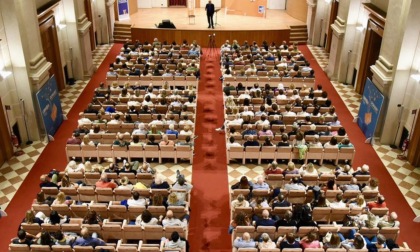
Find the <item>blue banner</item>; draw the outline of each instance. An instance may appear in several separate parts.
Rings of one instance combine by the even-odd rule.
[[[52,76],[47,82],[47,83],[43,85],[36,95],[39,106],[43,120],[45,129],[48,135],[53,136],[56,132],[60,126],[63,120],[62,108],[56,81],[55,76]]]
[[[358,124],[367,138],[373,137],[379,117],[384,98],[383,94],[376,87],[368,77],[365,84],[362,100],[359,110],[358,119]]]
[[[128,0],[118,0],[118,10],[119,16],[129,15],[127,14],[129,14],[128,7]]]

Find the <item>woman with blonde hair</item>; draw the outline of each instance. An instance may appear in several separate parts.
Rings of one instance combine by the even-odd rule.
[[[173,192],[168,195],[167,204],[169,206],[186,206],[187,202],[186,203],[183,199],[179,198],[176,192]]]
[[[60,192],[58,193],[56,198],[52,204],[53,205],[69,205],[73,203],[73,201],[67,197],[66,196],[64,192]]]
[[[118,188],[129,189],[130,191],[133,187],[133,186],[130,182],[127,176],[123,176],[120,180],[120,184]]]
[[[363,208],[366,207],[366,202],[364,198],[364,195],[360,193],[360,194],[357,195],[356,198],[351,198],[347,204],[350,208],[357,207]]]
[[[317,175],[317,177],[319,173],[318,172],[313,164],[314,163],[309,162],[307,165],[303,165],[300,169],[300,172],[301,176],[308,175]]]
[[[37,217],[38,215],[38,213],[36,216],[35,213],[33,210],[28,210],[25,215],[25,217],[22,221],[22,223],[31,224],[32,224],[36,223],[40,225],[44,222],[43,221],[41,218]],[[38,212],[40,213],[39,215],[41,215],[45,216],[42,212]]]
[[[297,169],[296,168],[294,162],[289,162],[287,166],[287,169],[284,170],[283,175],[292,174],[299,174],[299,170]]]

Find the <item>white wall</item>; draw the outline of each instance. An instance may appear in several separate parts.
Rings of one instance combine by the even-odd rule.
[[[285,10],[286,6],[286,0],[268,0],[267,3],[267,8],[270,9],[276,9]]]
[[[166,0],[152,0],[152,7],[168,7],[168,1]]]
[[[137,0],[137,4],[138,8],[152,8],[152,0]]]

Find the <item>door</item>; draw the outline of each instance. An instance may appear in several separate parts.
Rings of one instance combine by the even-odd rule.
[[[91,50],[91,51],[95,50],[96,46],[95,40],[94,29],[93,27],[94,25],[93,15],[92,2],[91,0],[85,0],[84,3],[85,3],[85,7],[87,18],[92,24],[89,29],[90,38]]]
[[[334,23],[338,13],[339,3],[339,2],[334,0],[332,3],[330,14],[330,17],[328,21],[327,30],[327,39],[326,37],[327,42],[328,43],[324,44],[326,51],[326,52],[330,53],[332,37],[333,33],[331,26]]]
[[[407,157],[410,164],[416,167],[420,167],[420,148],[417,147],[420,145],[420,120],[418,116],[419,114],[417,110],[416,113],[417,118],[415,124],[415,125],[412,129],[410,141],[408,149],[408,153]]]
[[[362,52],[361,61],[358,73],[356,88],[356,93],[363,94],[366,78],[372,79],[373,74],[370,68],[370,66],[374,65],[379,56],[382,41],[383,31],[383,27],[370,18],[368,21],[368,27],[366,33],[364,44]]]
[[[65,88],[64,73],[61,61],[60,53],[55,22],[54,15],[48,17],[44,22],[40,23],[40,30],[43,49],[44,54],[47,60],[53,64],[49,71],[50,77],[55,74],[56,78],[57,84],[59,91],[63,90]]]
[[[0,137],[1,141],[0,148],[0,167],[8,160],[13,156],[13,148],[11,144],[9,131],[7,123],[6,124],[7,120],[3,104],[2,103],[1,98],[0,101]]]

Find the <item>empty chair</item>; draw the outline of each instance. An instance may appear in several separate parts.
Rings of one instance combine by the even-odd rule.
[[[386,237],[387,239],[391,239],[395,241],[397,240],[400,232],[400,228],[398,227],[384,227],[379,230],[379,233]]]
[[[289,233],[296,233],[297,228],[295,227],[297,226],[279,226],[277,231],[277,235],[278,237],[283,236]]]
[[[98,162],[100,162],[100,159],[103,158],[112,158],[113,160],[112,162],[114,162],[113,155],[112,146],[111,144],[102,144],[97,146],[98,152]],[[114,138],[112,141],[116,140],[115,139],[115,135]]]
[[[302,252],[302,249],[300,248],[286,248],[281,251],[283,252]]]
[[[96,197],[95,190],[93,186],[83,186],[78,188],[79,198],[79,200],[83,202],[87,202],[96,201]]]
[[[121,221],[125,219],[127,219],[127,207],[124,205],[116,205],[112,204],[108,206],[108,212],[109,216],[108,217],[110,221]]]
[[[139,158],[143,159],[144,157],[143,147],[141,146],[136,146],[130,145],[129,147],[128,145],[129,161],[130,163],[132,158]]]
[[[110,222],[112,223],[107,222],[103,222],[105,223],[102,226],[102,237],[105,242],[109,242],[111,240],[119,240],[123,238],[122,225],[122,223]]]
[[[171,159],[175,160],[176,158],[176,154],[175,147],[173,146],[160,146],[160,157],[159,163],[162,163],[162,159],[164,158]]]
[[[343,248],[329,248],[325,251],[328,252],[347,252],[347,250]]]
[[[122,146],[114,145],[112,147],[113,152],[113,156],[111,156],[115,159],[116,158],[122,158],[129,159],[129,155],[128,148],[126,146]]]
[[[350,208],[347,207],[343,208],[333,208],[331,209],[330,218],[330,222],[342,222],[346,216],[347,215],[348,215],[350,210],[348,209]]]
[[[53,252],[71,252],[73,251],[70,245],[53,245],[51,248]]]
[[[41,231],[41,226],[37,223],[28,224],[26,223],[21,223],[21,228],[25,230],[26,232],[35,236],[36,235]]]
[[[88,185],[95,185],[95,184],[100,178],[101,174],[99,173],[86,173],[84,174],[85,178],[85,183]]]
[[[51,197],[55,198],[57,195],[59,191],[57,187],[43,187],[42,186],[41,191],[44,193],[45,197],[46,198],[50,196]]]
[[[75,246],[74,245],[73,250],[75,252],[95,252],[95,249],[91,246],[77,246],[79,245]]]
[[[57,211],[60,215],[64,215],[71,216],[71,211],[68,205],[66,204],[54,204],[56,205],[51,205],[51,210]]]
[[[9,251],[12,252],[19,252],[17,251],[22,252],[26,251],[28,252],[30,251],[30,247],[28,245],[24,244],[11,244],[13,243],[9,244]]]
[[[148,225],[144,227],[144,234],[143,239],[146,240],[159,240],[163,237],[165,236],[164,230],[162,226],[160,225]]]
[[[282,174],[270,174],[267,176],[266,183],[267,183],[274,188],[278,188],[277,187],[281,188],[283,186],[283,182],[284,178]]]
[[[353,147],[342,147],[339,151],[337,160],[347,160],[349,164],[352,164],[355,154],[355,148]]]
[[[159,160],[160,156],[159,151],[159,146],[157,145],[145,145],[144,148],[144,158],[150,158]]]
[[[97,158],[98,156],[98,151],[96,146],[87,145],[83,145],[82,147],[81,145],[82,161],[85,162],[86,158]]]
[[[287,197],[289,202],[293,204],[303,204],[305,202],[306,198],[306,191],[304,190],[290,190]]]
[[[315,207],[312,212],[312,216],[313,220],[319,223],[329,223],[330,221],[330,216],[331,208],[329,207]]]
[[[317,227],[307,226],[300,226],[298,230],[296,234],[297,234],[297,236],[301,237],[301,238],[307,235],[308,233],[313,232],[317,232],[318,230],[318,228]]]
[[[86,214],[88,211],[88,206],[86,205],[79,205],[73,204],[75,205],[71,205],[70,208],[72,218],[83,218]]]
[[[113,192],[114,193],[114,197],[116,201],[120,201],[128,199],[132,196],[132,191],[130,189],[124,188],[115,188]]]
[[[307,152],[306,157],[305,163],[308,163],[308,160],[322,160],[323,158],[324,148],[322,147],[310,147]]]
[[[144,233],[142,227],[139,225],[128,225],[125,220],[122,226],[123,238],[124,243],[125,243],[130,240],[140,240],[144,239],[143,235]]]
[[[49,205],[45,204],[32,204],[32,210],[35,212],[42,212],[47,216],[49,216],[51,211],[51,209]]]
[[[320,162],[320,165],[322,165],[325,159],[326,160],[332,160],[333,164],[336,165],[337,165],[338,153],[339,149],[337,148],[324,148],[324,151],[323,156]]]
[[[318,175],[303,175],[302,177],[302,181],[305,185],[312,186],[317,185],[318,183]]]
[[[244,148],[241,146],[232,146],[228,149],[227,158],[227,163],[230,164],[230,160],[235,159],[241,160],[244,164]]]
[[[74,144],[67,144],[66,147],[66,152],[67,160],[69,161],[74,158],[77,157],[82,157],[82,153],[80,145]]]
[[[276,160],[276,151],[277,147],[275,146],[262,146],[261,149],[260,158],[260,163],[262,159]]]
[[[340,174],[336,179],[336,183],[337,185],[341,185],[350,184],[351,180],[353,176],[351,175]]]

